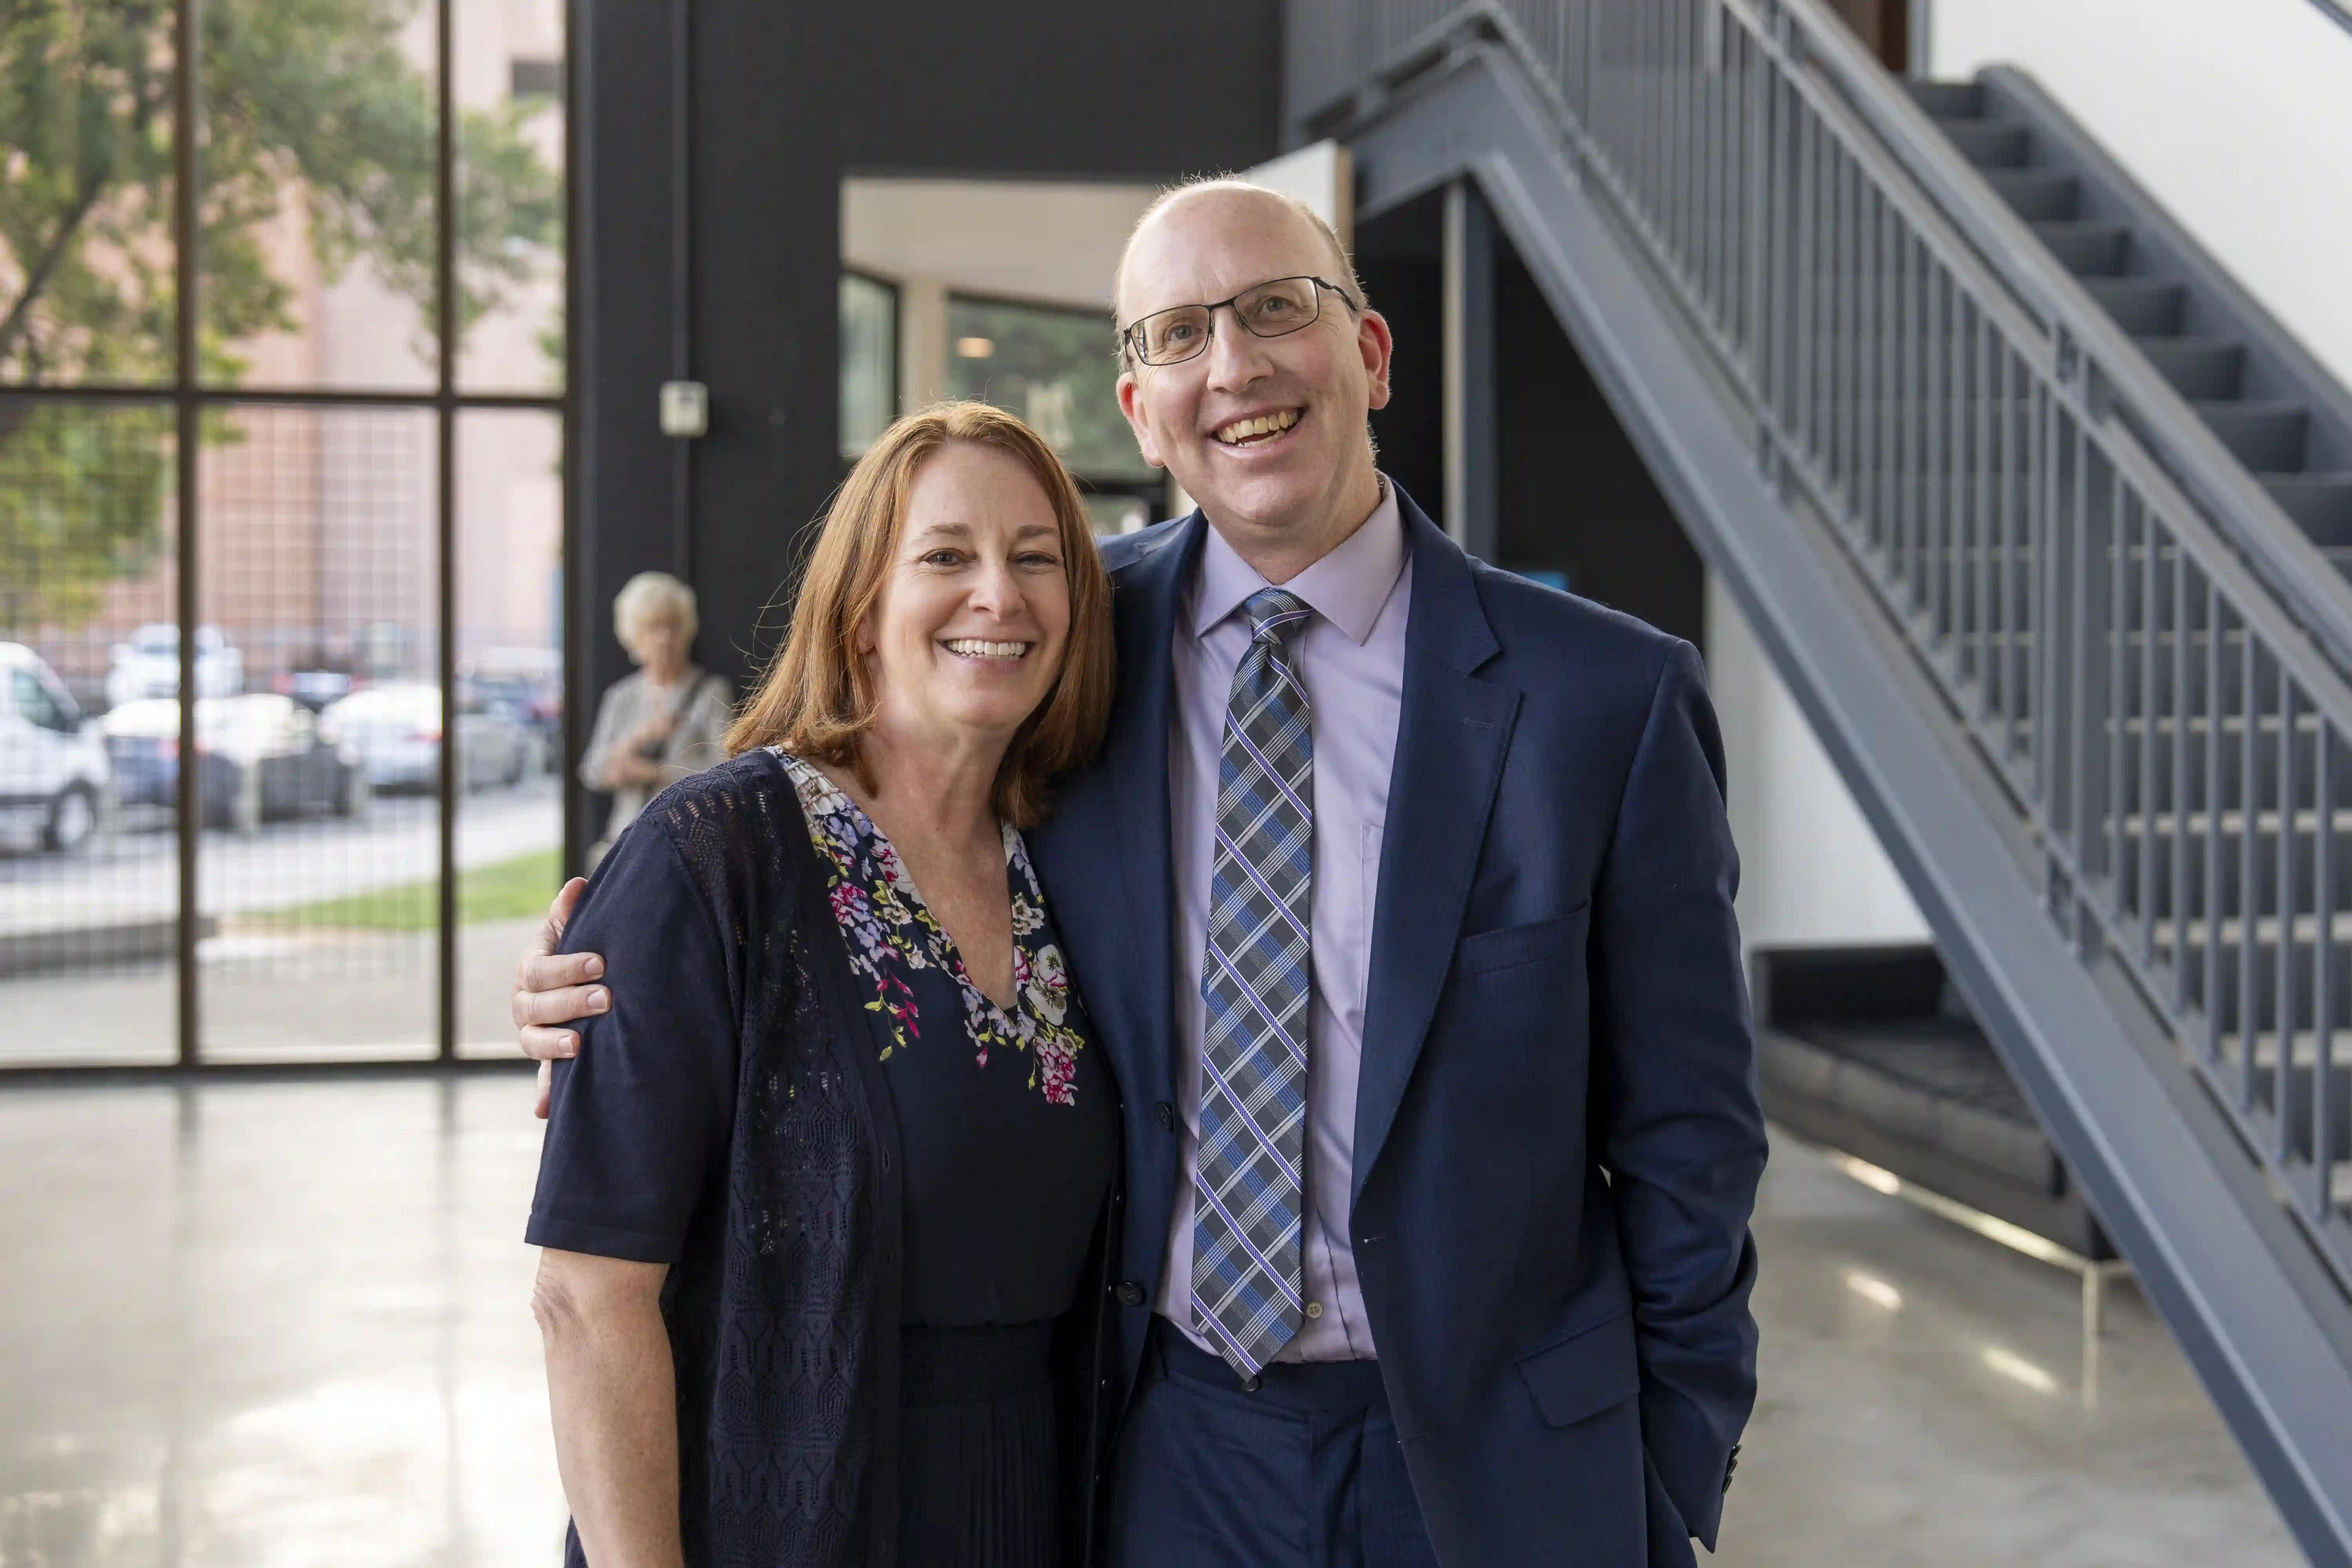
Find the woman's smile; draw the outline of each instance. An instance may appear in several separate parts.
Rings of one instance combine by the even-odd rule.
[[[1018,665],[1036,645],[1030,641],[1014,641],[961,637],[941,640],[940,646],[965,662],[981,667],[994,665],[1009,668]]]

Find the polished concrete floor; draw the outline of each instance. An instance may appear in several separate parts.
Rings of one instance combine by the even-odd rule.
[[[539,1142],[524,1076],[63,1089],[0,1086],[0,1568],[499,1568],[554,1563],[564,1511],[554,1473],[521,1231]],[[1853,1184],[1801,1149],[1779,1150],[1759,1213],[1763,1392],[1727,1519],[1721,1563],[1740,1567],[2224,1564],[2250,1568],[2300,1562],[2237,1450],[2161,1327],[2127,1287],[2117,1294],[2096,1408],[2079,1399],[2074,1281]]]

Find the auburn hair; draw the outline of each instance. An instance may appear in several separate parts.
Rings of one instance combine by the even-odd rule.
[[[1070,622],[1061,667],[1044,699],[1017,731],[1002,763],[992,793],[995,811],[1016,827],[1030,827],[1045,816],[1054,776],[1093,757],[1107,726],[1115,681],[1109,586],[1076,483],[1045,439],[1020,419],[986,403],[950,401],[925,408],[894,422],[855,465],[825,512],[800,572],[790,622],[782,645],[726,737],[730,756],[771,744],[813,760],[851,768],[869,792],[875,785],[860,758],[859,739],[876,722],[877,696],[857,643],[877,605],[901,539],[913,479],[926,459],[950,444],[967,443],[1003,452],[1021,463],[1037,480],[1054,511],[1069,596]]]

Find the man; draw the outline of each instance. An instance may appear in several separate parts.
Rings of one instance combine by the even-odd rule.
[[[1105,546],[1118,591],[1120,691],[1103,757],[1073,779],[1031,847],[1123,1090],[1127,1163],[1115,1294],[1122,1420],[1106,1510],[1108,1562],[1137,1568],[1251,1564],[1573,1564],[1599,1568],[1693,1563],[1692,1537],[1710,1545],[1754,1388],[1750,1207],[1766,1153],[1737,935],[1719,741],[1693,649],[1633,620],[1474,563],[1377,471],[1366,416],[1387,401],[1391,340],[1327,226],[1293,200],[1236,181],[1183,186],[1153,205],[1131,237],[1116,286],[1124,361],[1118,395],[1144,455],[1200,500],[1200,512]],[[563,906],[520,972],[516,1013],[532,1056],[561,1054],[561,1021],[585,1013],[583,959],[547,959]]]

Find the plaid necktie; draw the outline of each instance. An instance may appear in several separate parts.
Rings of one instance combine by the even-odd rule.
[[[1301,1223],[1310,978],[1312,742],[1307,697],[1289,662],[1289,644],[1314,614],[1297,595],[1267,587],[1245,602],[1254,634],[1234,679],[1222,745],[1207,947],[1202,979],[1206,1017],[1196,1184],[1192,1299],[1196,1325],[1244,1378],[1251,1378],[1295,1336],[1302,1321]]]

